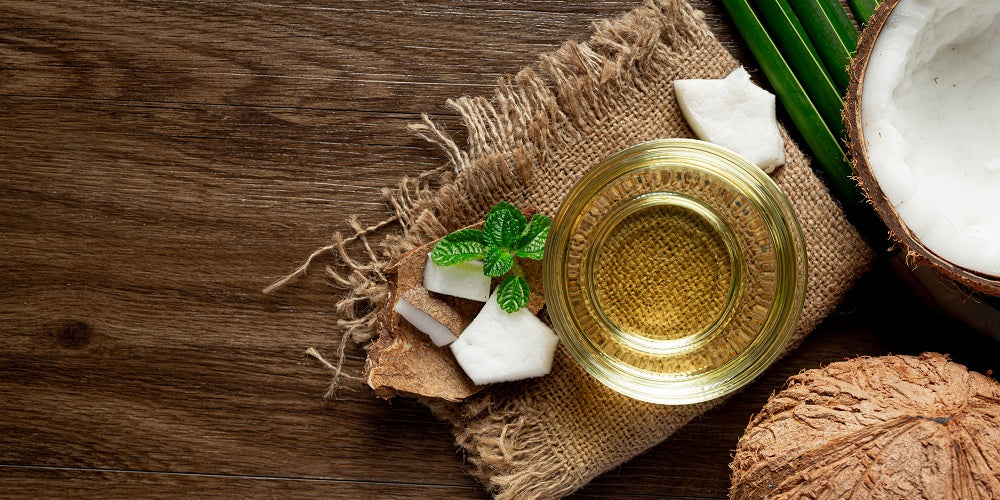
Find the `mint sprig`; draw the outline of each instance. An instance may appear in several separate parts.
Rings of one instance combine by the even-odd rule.
[[[498,305],[505,311],[509,313],[519,310],[526,305],[530,296],[530,292],[528,284],[525,278],[521,276],[508,275],[503,280],[498,288],[497,295]]]
[[[447,235],[435,246],[432,252],[432,259],[436,265],[447,266],[471,260],[483,258],[487,250],[484,239],[483,232],[479,230],[465,229]]]
[[[539,260],[543,258],[545,245],[551,224],[551,218],[537,213],[529,220],[513,205],[502,200],[494,206],[486,216],[482,230],[470,229],[459,230],[444,237],[433,248],[430,259],[439,266],[447,266],[482,258],[484,274],[491,277],[503,277],[497,291],[497,299],[501,309],[510,314],[524,307],[530,299],[529,287],[517,258]]]
[[[543,256],[544,248],[551,224],[551,219],[547,216],[536,214],[532,218],[523,231],[517,243],[517,251],[516,256],[537,260],[541,260]]]
[[[485,219],[483,231],[486,243],[499,248],[510,249],[514,246],[527,224],[527,220],[520,210],[507,202],[501,201],[491,208]]]
[[[492,277],[498,277],[502,276],[512,269],[514,262],[514,258],[508,250],[494,246],[489,246],[483,260],[484,260],[483,270],[485,275]]]

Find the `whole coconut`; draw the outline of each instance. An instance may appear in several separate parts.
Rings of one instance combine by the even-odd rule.
[[[929,353],[919,356],[891,356],[851,359],[790,377],[782,391],[772,396],[760,413],[753,417],[738,445],[732,465],[731,498],[872,498],[981,499],[1000,498],[1000,383],[950,361],[941,354]]]

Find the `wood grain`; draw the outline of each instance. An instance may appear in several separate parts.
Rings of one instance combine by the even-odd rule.
[[[0,283],[0,496],[9,497],[364,497],[484,498],[485,492],[470,479],[446,427],[410,400],[378,401],[360,385],[340,391],[332,402],[321,399],[329,376],[321,365],[303,356],[308,346],[332,353],[340,336],[334,310],[338,289],[326,285],[320,268],[335,262],[327,256],[303,279],[273,296],[259,290],[291,269],[353,216],[370,225],[389,215],[379,191],[443,163],[442,154],[405,131],[425,111],[462,137],[459,121],[444,103],[449,97],[488,93],[498,76],[516,70],[565,40],[586,38],[591,22],[631,9],[633,1],[564,2],[282,0],[271,2],[143,1],[3,1],[0,10]],[[750,416],[791,373],[851,355],[942,350],[979,370],[991,369],[997,346],[921,309],[887,271],[869,277],[839,314],[747,391],[721,408],[697,420],[661,446],[593,482],[578,497],[721,497],[728,487],[728,457]],[[718,34],[751,67],[714,2],[697,1]],[[364,353],[351,349],[346,368],[359,374]]]

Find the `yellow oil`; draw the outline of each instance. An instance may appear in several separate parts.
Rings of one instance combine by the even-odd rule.
[[[740,250],[735,237],[720,214],[698,200],[673,193],[650,193],[621,203],[597,224],[592,241],[584,251],[587,271],[582,281],[587,293],[585,302],[591,319],[588,330],[595,342],[633,368],[664,376],[685,376],[712,368],[730,359],[735,352],[732,343],[718,337],[730,322],[742,283]]]
[[[775,184],[755,166],[725,150],[699,141],[673,139],[641,144],[605,159],[574,186],[554,219],[544,265],[544,288],[549,315],[568,352],[587,372],[612,389],[644,401],[677,404],[705,401],[747,384],[774,359],[791,334],[803,302],[806,273],[804,242],[790,206]]]
[[[724,237],[706,219],[688,208],[673,204],[653,204],[630,214],[609,230],[598,249],[593,281],[596,302],[610,326],[624,334],[655,340],[675,340],[694,337],[698,333],[710,328],[724,314],[733,280],[731,259]]]

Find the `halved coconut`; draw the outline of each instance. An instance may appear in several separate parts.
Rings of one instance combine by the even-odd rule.
[[[845,115],[852,159],[863,189],[884,222],[915,263],[926,263],[946,276],[974,290],[1000,297],[1000,76],[1000,2],[976,0],[884,0],[861,35],[847,96]]]

